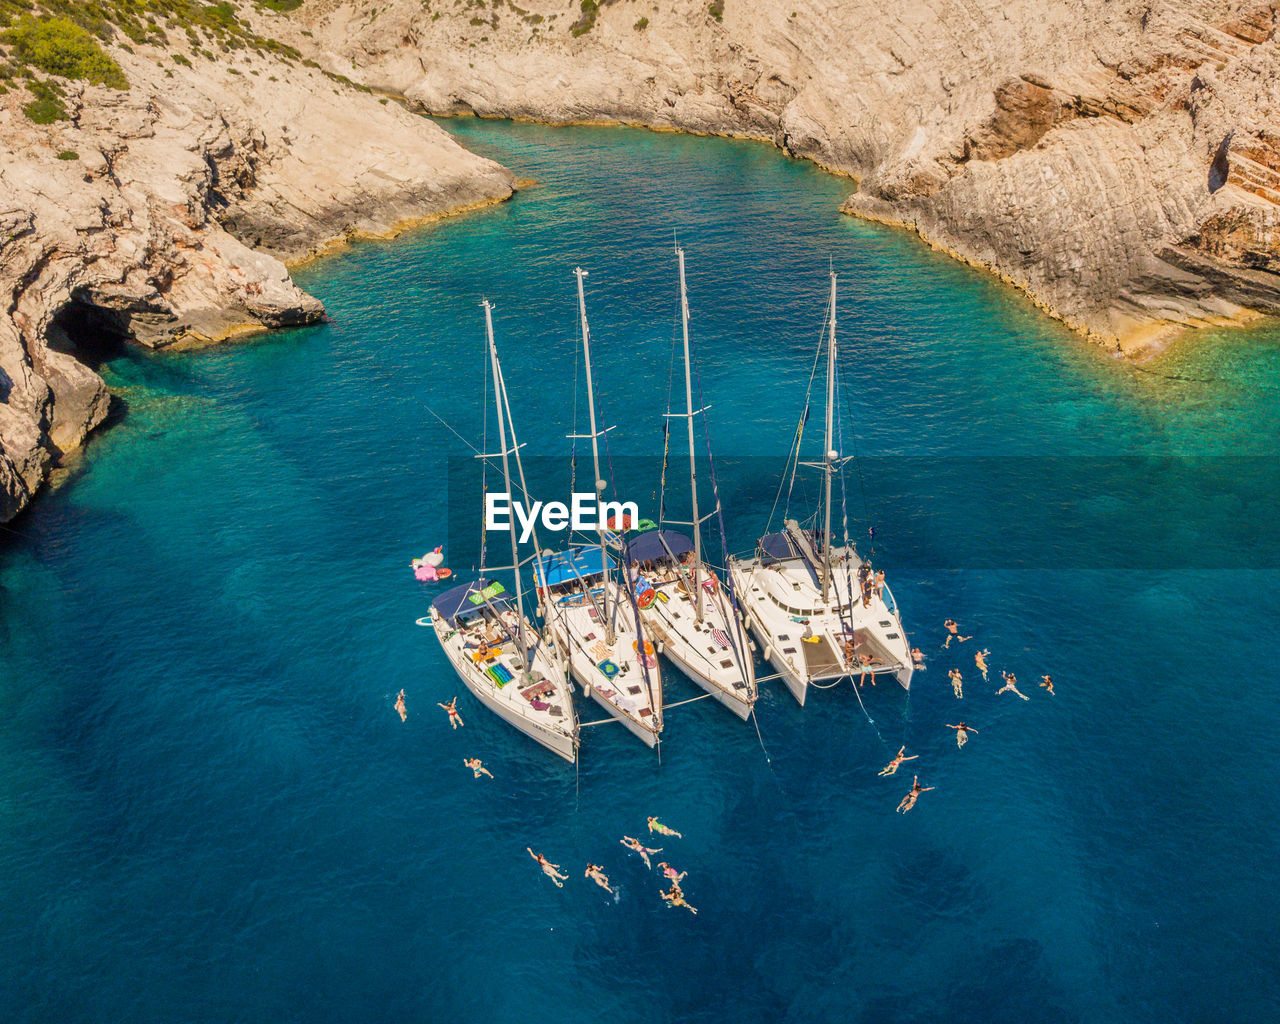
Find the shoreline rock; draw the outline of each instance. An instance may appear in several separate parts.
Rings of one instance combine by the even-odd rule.
[[[285,261],[302,261],[356,236],[384,236],[420,222],[511,197],[516,181],[507,170],[464,149],[434,123],[318,70],[246,48],[209,61],[193,51],[177,63],[169,47],[110,48],[132,86],[126,91],[66,82],[68,119],[40,126],[23,115],[20,91],[0,96],[0,495],[0,523],[22,510],[55,467],[106,419],[111,400],[107,387],[86,362],[108,342],[126,341],[151,348],[194,348],[268,329],[317,323],[325,316],[323,304],[294,285]]]

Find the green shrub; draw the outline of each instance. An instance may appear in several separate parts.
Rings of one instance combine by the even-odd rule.
[[[23,17],[17,25],[0,35],[0,39],[11,46],[11,57],[18,62],[60,77],[85,80],[92,84],[100,84],[119,89],[128,89],[128,83],[119,65],[105,53],[89,31],[69,19],[57,17],[40,22],[31,17]]]
[[[42,81],[31,81],[27,86],[35,99],[23,106],[24,114],[33,122],[39,124],[50,124],[68,118],[68,114],[62,102],[62,91],[55,83]]]
[[[633,29],[637,31],[644,31],[648,26],[649,22],[647,17],[642,17],[633,25]]]
[[[708,8],[711,15],[718,22],[722,20],[724,9],[724,0],[712,0]]]
[[[57,155],[57,159],[64,161],[72,161],[79,160],[79,156],[77,152],[73,150],[62,150]]]
[[[590,31],[594,26],[598,12],[599,6],[596,0],[581,0],[580,7],[582,14],[570,27],[571,36],[578,37]]]
[[[303,0],[257,0],[258,6],[264,8],[280,13],[285,13],[297,9],[303,2]]]
[[[174,52],[172,55],[174,62],[185,67],[192,67],[191,61],[183,54]]]

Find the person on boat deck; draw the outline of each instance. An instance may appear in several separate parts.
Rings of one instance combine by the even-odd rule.
[[[456,706],[457,700],[456,696],[446,703],[438,703],[438,705],[448,713],[450,723],[453,729],[455,729],[464,725]]]
[[[869,608],[871,603],[874,592],[874,583],[869,575],[863,579],[862,586],[862,602],[864,608]]]
[[[402,722],[407,721],[407,710],[405,700],[405,692],[403,688],[399,691],[394,706],[401,718]]]
[[[856,646],[854,640],[849,639],[844,642],[843,651],[845,662],[847,667],[852,667],[856,659]]]
[[[871,655],[867,653],[863,653],[859,658],[859,663],[861,667],[861,674],[858,686],[862,687],[867,677],[870,666],[872,665],[873,659]],[[872,685],[876,686],[875,675],[872,671],[871,676]]]
[[[905,746],[903,746],[890,762],[878,773],[881,776],[893,776],[904,761],[909,760],[917,759],[919,755],[905,756]]]
[[[560,866],[549,862],[541,853],[534,853],[531,848],[526,847],[527,851],[532,858],[538,863],[544,874],[553,880],[558,887],[563,887],[563,882],[568,879],[567,875],[560,874],[558,870]]]
[[[584,876],[592,879],[599,886],[611,894],[615,894],[610,886],[608,878],[604,873],[601,866],[588,863],[584,872]]]
[[[682,838],[682,834],[670,828],[662,823],[654,816],[649,816],[647,819],[648,828],[650,833],[656,833],[673,837]]]
[[[950,644],[953,639],[959,642],[965,642],[973,637],[971,636],[960,636],[958,632],[958,625],[954,620],[948,619],[944,621],[944,626],[948,632],[944,645],[944,649],[949,648]]]
[[[652,865],[650,859],[650,855],[662,852],[662,848],[648,848],[642,845],[637,839],[625,835],[620,841],[623,846],[640,854],[647,868],[651,869]]]
[[[1001,673],[1004,680],[1004,686],[996,691],[996,696],[1005,692],[1012,692],[1024,700],[1029,700],[1029,698],[1018,690],[1016,684],[1016,678],[1013,674],[1006,671]]]
[[[906,813],[914,807],[919,795],[923,792],[934,789],[936,787],[921,787],[917,776],[914,777],[912,788],[899,804],[897,810],[898,813]]]
[[[988,650],[982,650],[975,653],[975,664],[982,674],[984,682],[989,681],[988,676],[988,668],[985,658],[991,652]]]
[[[1055,695],[1054,691],[1053,682],[1049,675],[1044,675],[1040,678],[1043,680],[1039,684],[1041,688],[1046,688],[1050,696]]]
[[[962,687],[962,675],[959,669],[953,668],[948,672],[948,677],[953,687],[954,693],[957,699],[963,698]]]
[[[482,760],[475,758],[464,758],[464,765],[472,770],[475,778],[479,778],[482,773],[492,779],[494,778],[491,772],[483,766]]]
[[[684,907],[696,915],[698,911],[684,900],[684,894],[677,883],[672,883],[671,890],[667,892],[660,893],[662,899],[670,904],[671,907]]]
[[[885,572],[882,570],[875,572],[874,581],[874,593],[877,598],[882,597],[882,593],[885,585]]]
[[[663,875],[670,881],[677,885],[687,876],[687,872],[679,872],[675,869],[665,862],[659,862],[658,867]]]
[[[951,728],[956,730],[956,739],[958,749],[962,748],[968,740],[968,734],[971,733],[977,734],[978,730],[968,727],[963,721],[957,725],[946,724],[946,728]]]

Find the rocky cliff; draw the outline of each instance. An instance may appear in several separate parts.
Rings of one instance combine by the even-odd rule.
[[[916,0],[894,4],[868,0],[676,0],[660,5],[637,0],[309,0],[291,16],[295,41],[331,69],[410,97],[428,111],[526,117],[556,122],[613,119],[666,128],[761,138],[859,179],[846,211],[912,229],[932,244],[1017,284],[1047,311],[1103,344],[1137,355],[1173,331],[1280,310],[1280,59],[1276,0],[1045,0]]]
[[[22,508],[56,463],[106,417],[110,397],[101,379],[81,359],[105,339],[124,338],[149,346],[206,343],[255,329],[313,322],[323,317],[323,305],[294,286],[282,261],[302,258],[352,234],[387,234],[407,222],[508,197],[514,180],[505,170],[464,150],[431,122],[328,74],[285,49],[245,44],[266,37],[196,32],[185,36],[170,26],[166,39],[136,40],[104,27],[102,47],[123,73],[127,90],[34,71],[16,75],[17,47],[0,41],[0,198],[0,522]],[[42,95],[64,115],[48,123],[34,104]],[[266,32],[275,18],[252,10]]]

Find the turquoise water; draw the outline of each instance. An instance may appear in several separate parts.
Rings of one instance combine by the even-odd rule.
[[[297,275],[330,309],[332,324],[193,355],[124,355],[103,368],[128,413],[92,443],[70,482],[41,498],[0,545],[0,996],[10,1021],[315,1020],[1269,1021],[1280,994],[1274,877],[1280,813],[1270,791],[1280,718],[1274,696],[1279,601],[1270,544],[1269,460],[1204,463],[1218,506],[1237,510],[1239,535],[1165,537],[1150,497],[1089,487],[1090,456],[1273,456],[1280,419],[1280,331],[1225,333],[1135,371],[1082,344],[1010,291],[901,235],[837,215],[849,184],[759,146],[621,130],[462,122],[448,124],[470,145],[540,183],[509,203],[384,243],[360,244]],[[867,503],[906,624],[931,661],[909,696],[888,685],[864,693],[870,723],[848,686],[814,695],[802,711],[778,684],[765,684],[756,732],[705,700],[670,712],[662,761],[614,726],[586,729],[579,774],[460,697],[465,728],[451,733],[436,703],[462,690],[428,632],[415,626],[432,593],[412,580],[407,561],[474,521],[479,509],[445,500],[449,461],[469,452],[425,407],[474,441],[483,430],[481,296],[489,296],[525,450],[563,462],[573,415],[575,263],[586,267],[601,396],[614,460],[659,454],[675,306],[671,239],[676,230],[689,253],[690,299],[735,548],[759,533],[794,424],[820,325],[828,264],[841,273],[846,408],[868,460]],[[655,879],[616,842],[654,813],[686,835],[663,843],[699,916],[663,907]],[[930,791],[907,817],[892,813],[912,777],[875,774],[904,742]],[[1028,703],[980,684],[970,657],[977,642],[1020,678]],[[999,491],[999,457],[1017,455],[1062,494],[1047,503],[1033,487]],[[1055,563],[1059,531],[1081,520],[1099,533],[1098,558]],[[947,615],[978,637],[958,653],[938,650]],[[616,902],[580,876],[587,859],[603,865],[621,893]],[[530,844],[572,877],[558,890],[527,859]],[[1180,522],[1188,492],[1156,482],[1156,498]],[[944,724],[963,718],[980,731],[961,752]],[[947,547],[977,534],[986,550],[948,560]],[[964,702],[945,683],[952,663],[967,670]],[[497,778],[473,780],[462,757],[481,756]],[[1123,553],[1155,544],[1156,559],[1133,569]],[[391,705],[403,686],[410,714],[403,725]],[[1031,559],[1003,561],[1000,535]],[[1223,555],[1259,550],[1261,570]],[[1054,674],[1056,699],[1033,684],[1042,671]],[[931,537],[938,563],[912,556]],[[670,700],[697,694],[673,678]]]

